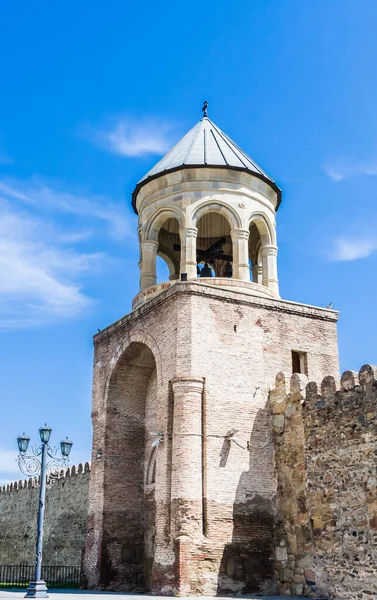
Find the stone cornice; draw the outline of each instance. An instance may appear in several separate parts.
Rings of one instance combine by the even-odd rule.
[[[146,314],[167,302],[173,297],[177,295],[200,296],[219,300],[228,303],[248,306],[259,307],[271,311],[291,314],[318,320],[332,322],[336,323],[338,319],[338,311],[299,303],[280,299],[266,298],[255,295],[247,294],[239,290],[233,290],[217,289],[209,284],[190,282],[184,282],[176,281],[173,285],[145,304],[124,316],[100,332],[94,335],[94,344],[98,343],[109,336],[116,331],[126,327],[129,323],[139,319]]]

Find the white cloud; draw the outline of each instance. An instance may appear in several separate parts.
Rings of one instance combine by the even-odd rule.
[[[173,125],[167,121],[157,120],[136,120],[122,117],[103,128],[94,129],[90,127],[83,131],[84,137],[88,137],[94,144],[112,153],[129,157],[138,157],[149,154],[154,155],[162,155],[172,147],[172,135]]]
[[[350,261],[367,257],[377,250],[377,237],[368,239],[364,238],[360,239],[355,237],[351,238],[338,237],[335,241],[332,251],[330,253],[330,259],[334,261]]]
[[[371,160],[373,161],[358,162],[344,161],[340,161],[330,164],[325,165],[324,169],[326,174],[335,181],[339,181],[358,175],[366,175],[373,176],[377,175],[377,160]]]
[[[90,269],[92,263],[100,258],[97,254],[81,254],[73,249],[62,246],[53,241],[50,226],[39,223],[30,217],[12,214],[0,208],[0,329],[43,324],[47,324],[53,321],[74,317],[92,302],[81,290],[77,279],[80,274]]]
[[[125,210],[106,199],[91,196],[75,195],[70,192],[54,189],[43,181],[36,179],[28,182],[0,181],[0,329],[16,328],[43,325],[75,317],[89,307],[93,301],[85,291],[85,279],[99,272],[107,259],[105,253],[96,251],[106,230],[109,235],[124,240],[129,233],[129,225]],[[96,240],[96,250],[82,251],[80,244],[94,236]]]
[[[13,180],[0,181],[0,198],[14,199],[27,206],[34,207],[49,212],[61,212],[101,221],[107,224],[109,233],[115,237],[122,238],[130,234],[129,222],[126,210],[104,196],[94,195],[74,194],[65,190],[54,188],[48,185],[42,177],[34,177],[33,179],[22,182]]]

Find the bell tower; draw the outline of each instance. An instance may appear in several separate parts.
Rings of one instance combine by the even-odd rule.
[[[231,593],[272,593],[276,590],[274,542],[276,479],[268,403],[269,392],[278,371],[306,373],[313,381],[339,370],[335,311],[283,300],[279,296],[277,261],[276,214],[281,202],[281,191],[275,182],[208,118],[206,102],[203,117],[137,184],[131,202],[139,218],[140,268],[140,290],[133,302],[132,312],[94,336],[93,421],[93,449],[89,504],[89,520],[84,566],[89,587],[134,591],[147,590],[166,595],[211,595]],[[168,264],[169,280],[157,284],[156,276],[157,255]]]
[[[140,254],[140,293],[134,301],[134,307],[139,306],[167,286],[156,286],[156,256],[161,256],[169,266],[170,282],[179,279],[214,285],[220,288],[239,288],[261,296],[278,298],[276,224],[275,215],[281,201],[281,191],[273,180],[258,166],[205,115],[160,162],[139,181],[133,194],[132,204],[139,218]]]

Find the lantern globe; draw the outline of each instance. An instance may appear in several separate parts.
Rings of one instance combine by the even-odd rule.
[[[48,443],[51,435],[52,429],[45,424],[45,426],[40,428],[39,430],[40,438],[43,443]]]
[[[29,443],[31,438],[23,433],[23,435],[17,437],[17,441],[20,454],[25,454],[28,448]]]
[[[70,454],[73,443],[74,442],[69,441],[67,436],[66,440],[62,440],[60,443],[62,456],[66,458],[68,458],[69,454]]]

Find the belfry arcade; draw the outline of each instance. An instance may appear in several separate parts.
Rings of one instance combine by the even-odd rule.
[[[205,116],[137,185],[133,197],[133,205],[139,216],[140,260],[140,292],[157,285],[156,258],[161,257],[167,264],[169,271],[169,280],[213,280],[214,285],[226,285],[226,279],[236,282],[252,283],[268,289],[273,295],[278,295],[276,226],[275,213],[280,203],[281,193],[276,184],[215,125]]]

